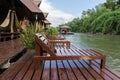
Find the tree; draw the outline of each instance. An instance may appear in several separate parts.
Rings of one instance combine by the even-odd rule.
[[[120,34],[120,21],[119,16],[120,18],[119,14],[120,16],[120,0],[106,0],[106,2],[95,7],[95,9],[88,9],[87,11],[83,11],[82,13],[82,17],[80,18],[76,18],[71,21],[66,24],[72,28],[72,31],[77,32],[89,32],[98,33],[98,32],[106,34],[106,33],[119,34]]]

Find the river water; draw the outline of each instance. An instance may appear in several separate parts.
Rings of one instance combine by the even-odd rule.
[[[106,55],[107,59],[106,65],[107,63],[107,65],[115,70],[120,72],[120,35],[108,35],[92,34],[76,33],[73,34],[75,35],[64,35],[64,37],[72,42],[72,44],[80,48],[82,48],[93,49]]]

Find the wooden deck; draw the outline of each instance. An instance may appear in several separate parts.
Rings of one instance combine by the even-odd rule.
[[[5,42],[0,42],[0,67],[5,64],[9,62],[21,53],[25,51],[26,51],[26,47],[22,45],[22,42],[21,44],[19,39],[13,39],[15,40],[3,41]]]
[[[40,64],[40,62],[38,65],[34,65],[33,60],[34,51],[32,51],[28,50],[23,56],[13,63],[12,63],[10,67],[1,74],[0,75],[0,80],[120,80],[120,73],[117,72],[106,66],[105,67],[105,68],[101,70],[99,60],[93,61],[92,60],[91,66],[88,60],[50,60],[44,61],[44,62]],[[65,47],[61,46],[58,46],[58,48],[62,49]],[[35,66],[38,66],[37,70],[33,67]],[[71,48],[76,48],[73,46],[71,46]]]

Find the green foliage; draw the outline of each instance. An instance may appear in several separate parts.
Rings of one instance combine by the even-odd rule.
[[[105,7],[112,10],[115,10],[116,6],[116,0],[106,0],[106,3],[104,3]]]
[[[112,34],[120,34],[120,0],[106,0],[106,2],[95,7],[95,9],[88,9],[87,11],[83,11],[82,16],[81,18],[74,18],[70,23],[69,21],[66,25],[70,26],[73,32],[88,32],[97,33]]]
[[[119,29],[118,28],[120,27],[119,24],[120,26],[120,21],[119,16],[120,18],[120,12],[116,11],[112,12],[109,12],[104,14],[100,16],[92,22],[93,29],[92,30],[96,32],[98,28],[102,28],[98,30],[100,30],[100,32],[105,33],[109,33],[118,34],[119,33]],[[97,27],[96,28],[96,26],[97,26]]]
[[[47,33],[50,37],[52,35],[56,35],[58,32],[57,28],[55,27],[50,27],[47,29]]]
[[[20,34],[20,38],[23,44],[29,48],[33,48],[32,49],[35,47],[35,43],[34,36],[35,34],[42,31],[43,30],[36,30],[35,26],[33,25],[29,25],[31,26],[27,26],[27,29],[23,31],[24,32]]]
[[[79,32],[79,29],[78,29],[80,26],[80,19],[79,18],[75,18],[75,20],[74,18],[72,22],[67,22],[69,23],[65,25],[72,27],[70,28],[72,28],[72,32]]]

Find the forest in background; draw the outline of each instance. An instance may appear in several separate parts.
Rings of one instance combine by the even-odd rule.
[[[75,32],[94,33],[112,34],[120,34],[120,0],[106,0],[106,2],[102,4],[97,5],[96,7],[92,9],[88,9],[87,11],[83,11],[82,14],[83,15],[79,18],[80,17],[76,18],[75,18],[71,21],[65,24],[61,24],[63,25],[67,25],[70,26],[72,31]]]

